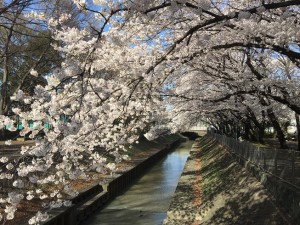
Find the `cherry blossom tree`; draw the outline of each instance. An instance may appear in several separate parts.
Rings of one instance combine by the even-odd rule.
[[[35,197],[53,199],[50,208],[71,204],[61,199],[61,193],[56,191],[47,196],[42,189],[44,184],[63,185],[62,191],[71,195],[77,194],[70,186],[70,180],[81,179],[89,179],[86,172],[92,170],[100,172],[114,172],[116,163],[126,158],[126,146],[135,142],[141,133],[150,138],[154,138],[167,128],[172,132],[188,129],[190,125],[202,118],[212,122],[215,127],[225,133],[237,136],[243,129],[248,136],[255,136],[255,131],[259,130],[258,139],[262,141],[264,129],[267,121],[272,122],[284,147],[285,141],[280,123],[282,118],[293,113],[300,114],[299,95],[299,78],[298,74],[300,62],[299,0],[260,0],[226,1],[204,0],[134,0],[130,1],[116,0],[96,0],[92,1],[74,0],[78,8],[90,16],[89,27],[70,26],[64,22],[70,19],[70,15],[64,14],[47,20],[49,28],[55,41],[54,47],[63,59],[62,65],[48,76],[46,86],[36,86],[33,97],[19,91],[12,97],[14,101],[19,101],[31,108],[28,112],[16,107],[13,111],[22,118],[23,129],[20,134],[35,138],[39,133],[44,133],[44,139],[39,141],[32,147],[23,147],[21,153],[26,160],[14,164],[1,157],[1,162],[6,169],[1,178],[19,178],[14,182],[15,190],[0,202],[6,207],[4,216],[8,219],[12,219],[18,203],[24,198],[29,200]],[[16,123],[10,118],[2,116],[0,120],[0,128],[6,126],[13,130]],[[292,77],[288,77],[282,67],[282,58],[296,71]],[[29,223],[34,224],[46,218],[45,214],[39,212]],[[22,193],[24,183],[32,187],[31,191]],[[106,153],[112,155],[114,162],[110,162],[105,158]],[[28,121],[34,121],[34,126],[29,128]],[[44,124],[51,124],[51,129],[46,129]],[[32,75],[36,75],[37,71],[31,70]]]

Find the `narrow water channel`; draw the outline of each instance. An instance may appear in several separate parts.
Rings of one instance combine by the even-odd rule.
[[[190,151],[193,141],[188,141],[183,143],[171,152],[168,154],[155,165],[143,176],[125,192],[121,195],[117,197],[103,209],[92,216],[82,224],[86,225],[160,225],[166,217],[166,213],[177,185],[179,179]]]

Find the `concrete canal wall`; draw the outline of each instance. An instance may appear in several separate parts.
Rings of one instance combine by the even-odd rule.
[[[169,135],[161,137],[150,143],[158,149],[151,156],[134,160],[133,166],[119,173],[114,175],[102,185],[97,184],[83,191],[76,197],[72,199],[73,205],[69,207],[66,207],[49,211],[50,218],[41,224],[46,225],[76,225],[82,222],[95,211],[100,209],[117,195],[121,193],[138,178],[141,176],[159,160],[181,142],[185,140],[185,138],[178,134],[173,135]],[[141,143],[136,146],[138,149],[140,144],[142,150],[143,143]]]

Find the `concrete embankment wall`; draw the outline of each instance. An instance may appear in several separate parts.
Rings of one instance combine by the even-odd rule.
[[[132,167],[126,169],[126,170],[114,175],[108,180],[102,186],[98,184],[85,190],[72,200],[73,204],[71,207],[66,207],[55,210],[51,210],[48,214],[51,215],[49,219],[42,224],[45,225],[74,225],[79,224],[95,211],[100,209],[117,195],[121,193],[138,178],[141,176],[159,160],[178,144],[186,139],[178,134],[177,134],[160,137],[152,142],[143,139],[135,147],[136,149],[145,150],[145,148],[156,148],[157,150],[151,156],[134,160]]]
[[[277,208],[265,187],[244,168],[239,164],[229,151],[211,136],[205,136],[195,141],[176,189],[176,191],[167,213],[167,217],[164,221],[163,225],[178,225],[187,224],[216,225],[220,224],[227,225],[238,225],[242,224],[247,225],[265,224],[272,225],[296,225],[296,223],[290,223],[283,213]]]
[[[236,161],[244,167],[263,184],[264,187],[271,193],[275,200],[278,205],[283,209],[284,213],[288,214],[287,217],[291,221],[293,225],[300,224],[300,191],[298,187],[291,183],[279,177],[264,169],[264,167],[256,164],[255,162],[248,160],[241,155],[235,153],[233,150],[229,149],[232,155]]]

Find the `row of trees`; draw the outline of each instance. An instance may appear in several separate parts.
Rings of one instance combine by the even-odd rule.
[[[299,43],[299,7],[284,7],[288,4],[298,4],[292,1],[272,1],[268,2],[254,1],[244,1],[245,5],[236,6],[243,12],[229,12],[230,20],[227,16],[211,17],[203,23],[205,28],[209,25],[209,29],[201,30],[202,26],[198,24],[186,32],[186,46],[180,46],[180,57],[172,55],[171,59],[181,60],[180,66],[173,71],[174,76],[170,76],[176,89],[171,88],[166,96],[170,97],[170,104],[176,104],[175,114],[180,117],[175,120],[184,121],[191,118],[195,121],[199,118],[208,118],[209,123],[219,132],[237,137],[242,132],[245,139],[258,140],[263,143],[266,128],[272,126],[276,133],[282,149],[287,147],[283,125],[295,119],[299,130],[299,58],[300,54]],[[184,113],[186,118],[179,119]],[[193,39],[193,35],[199,37]],[[179,77],[182,73],[186,74]]]
[[[53,198],[51,208],[63,203],[54,193],[22,193],[22,184],[42,189],[45,184],[61,185],[66,193],[76,194],[69,185],[71,179],[89,179],[85,172],[92,170],[102,172],[115,170],[115,164],[106,160],[107,151],[118,162],[126,157],[127,146],[135,142],[142,132],[150,139],[167,130],[174,132],[186,129],[201,117],[221,132],[231,134],[243,130],[245,138],[251,138],[263,141],[265,128],[270,122],[276,131],[282,147],[286,147],[282,124],[286,120],[294,117],[298,122],[300,111],[299,98],[300,32],[299,0],[229,0],[224,1],[210,0],[101,0],[87,1],[81,0],[52,2],[48,1],[16,0],[4,2],[0,7],[1,29],[5,29],[2,54],[1,115],[7,115],[10,110],[21,117],[24,128],[20,134],[34,138],[43,131],[45,137],[35,146],[22,149],[22,154],[32,159],[10,165],[6,159],[0,159],[6,169],[3,178],[17,177],[15,192],[21,193],[18,199],[12,199],[12,194],[2,203],[7,209],[3,215],[8,219],[12,218],[20,199],[44,196]],[[15,123],[10,117],[1,116],[0,125],[14,129]],[[29,222],[33,224],[45,218],[45,214],[39,213]],[[33,82],[36,76],[41,79],[33,89],[24,81]],[[44,129],[45,122],[51,124],[52,129]],[[67,115],[70,120],[61,120],[61,115]],[[61,2],[77,7],[66,8]],[[29,127],[28,121],[34,121],[34,127]],[[99,146],[107,150],[99,151]],[[78,19],[73,19],[74,12]]]

